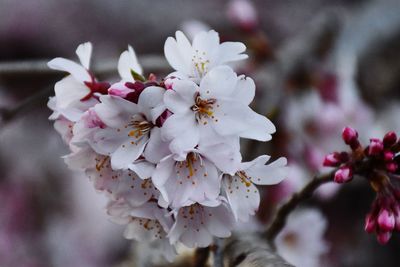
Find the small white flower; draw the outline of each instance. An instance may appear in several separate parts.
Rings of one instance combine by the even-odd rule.
[[[158,164],[152,176],[153,183],[161,193],[164,200],[174,208],[178,208],[188,204],[188,202],[203,202],[207,200],[215,200],[219,196],[220,190],[220,178],[216,166],[197,151],[194,151],[187,154],[186,158],[182,161],[174,159],[174,155],[170,155],[161,160]]]
[[[258,189],[254,184],[261,185],[271,185],[279,183],[287,176],[287,169],[285,166],[288,161],[284,158],[280,158],[273,162],[267,165],[265,165],[271,157],[266,155],[262,155],[250,162],[242,163],[240,166],[238,171],[232,176],[225,174],[222,182],[224,190],[233,213],[236,219],[243,222],[248,221],[249,215],[254,215],[257,210],[258,210],[260,202],[260,197]]]
[[[151,201],[146,203],[139,207],[133,207],[123,200],[119,200],[110,202],[107,208],[107,211],[111,218],[111,220],[118,224],[127,225],[123,236],[128,239],[133,239],[139,241],[152,242],[162,242],[159,246],[163,251],[166,258],[171,262],[176,254],[174,247],[171,245],[166,237],[173,223],[172,217],[167,214],[167,210],[159,208],[155,202]]]
[[[102,83],[98,83],[93,76],[89,73],[90,61],[92,51],[92,47],[91,43],[85,43],[78,46],[76,53],[81,63],[79,64],[64,58],[56,58],[48,62],[48,66],[53,69],[67,72],[71,74],[55,84],[55,110],[68,119],[72,121],[77,121],[86,110],[99,102],[94,96],[95,93],[106,93],[109,84]]]
[[[112,167],[116,169],[124,169],[129,168],[131,164],[141,156],[155,126],[155,121],[165,109],[162,103],[163,95],[165,90],[160,87],[151,86],[147,88],[141,93],[137,104],[115,96],[102,96],[100,99],[102,103],[96,105],[94,109],[99,117],[107,127],[98,130],[94,137],[93,148],[99,153],[111,156]]]
[[[238,60],[247,59],[247,54],[241,54],[245,51],[246,47],[243,43],[237,42],[225,42],[220,44],[219,35],[213,30],[206,32],[199,32],[194,38],[192,45],[181,31],[176,31],[176,39],[170,37],[166,40],[164,48],[165,56],[169,63],[177,72],[170,74],[170,76],[185,77],[192,79],[197,82],[209,71],[214,67]]]
[[[328,251],[328,246],[323,237],[327,227],[327,221],[319,211],[314,209],[306,209],[293,212],[289,217],[285,226],[276,238],[276,243],[277,251],[285,260],[294,265],[300,267],[316,267],[320,266],[320,257]]]
[[[214,236],[222,238],[229,237],[234,226],[235,222],[232,214],[228,207],[222,202],[217,201],[208,206],[208,203],[202,203],[202,205],[196,203],[182,208],[175,212],[175,222],[168,235],[171,243],[175,243],[178,241],[182,242],[185,246],[192,248],[199,247],[206,247],[211,244]]]
[[[113,199],[123,199],[128,202],[131,206],[139,206],[147,202],[152,198],[157,198],[159,194],[152,183],[151,179],[143,177],[140,177],[132,171],[128,170],[112,170],[110,162],[110,157],[95,153],[89,146],[78,150],[65,157],[65,161],[70,168],[77,169],[84,169],[86,174],[93,183],[95,189],[101,191],[105,192]]]
[[[172,152],[181,155],[195,147],[201,138],[206,139],[211,139],[215,138],[215,134],[222,136],[230,136],[235,135],[241,137],[264,141],[271,140],[271,134],[275,132],[275,126],[264,116],[260,115],[255,112],[248,106],[253,99],[255,94],[255,85],[252,79],[243,77],[238,77],[229,66],[219,66],[208,72],[201,81],[199,86],[192,81],[176,79],[173,84],[173,90],[167,90],[164,96],[164,101],[167,109],[174,113],[165,122],[162,128],[163,137],[167,140],[171,140],[170,148]]]

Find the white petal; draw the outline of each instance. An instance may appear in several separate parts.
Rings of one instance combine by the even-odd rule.
[[[218,66],[209,71],[203,78],[200,83],[200,94],[203,99],[216,98],[217,100],[222,97],[231,96],[236,86],[238,79],[236,74],[230,67],[226,66]]]
[[[121,127],[123,125],[130,122],[131,116],[140,112],[141,111],[140,107],[136,104],[126,100],[119,97],[111,96],[101,96],[100,98],[101,104],[96,105],[94,109],[97,114],[102,121],[108,126],[115,128]]]
[[[82,66],[70,60],[69,60],[62,58],[56,58],[48,62],[48,66],[52,69],[63,71],[70,73],[76,80],[82,83],[86,81],[91,81],[91,77],[86,69]]]
[[[150,86],[145,89],[140,95],[138,101],[138,105],[142,107],[143,111],[145,114],[146,118],[148,121],[152,121],[154,123],[159,116],[165,111],[165,107],[163,102],[164,94],[166,91],[165,89],[157,86]]]
[[[133,171],[142,179],[147,179],[151,177],[155,169],[155,164],[149,162],[145,160],[138,160],[140,161],[136,161],[129,165],[128,164],[128,169],[132,170]]]
[[[134,50],[131,46],[128,46],[128,50],[124,51],[120,56],[118,63],[118,70],[120,77],[124,80],[128,81],[132,81],[134,80],[131,74],[131,70],[132,70],[139,74],[142,74],[143,70],[138,61]]]
[[[144,153],[144,157],[150,162],[154,163],[158,163],[161,159],[172,153],[169,151],[169,143],[162,140],[161,137],[161,129],[157,127],[154,127],[151,131],[149,141],[145,149]]]
[[[190,66],[186,63],[191,59],[192,54],[191,53],[191,48],[189,42],[182,32],[178,31],[177,30],[176,35],[177,40],[171,37],[168,37],[165,43],[164,48],[164,53],[166,58],[168,62],[174,69],[189,75]]]
[[[92,51],[92,44],[89,42],[85,42],[87,43],[80,44],[77,49],[76,51],[76,55],[77,54],[81,64],[83,66],[88,70],[90,67],[90,62]]]
[[[241,102],[246,105],[248,105],[253,101],[255,94],[255,84],[253,80],[251,78],[247,77],[240,77],[236,85],[236,87],[232,94],[232,98]]]
[[[267,165],[263,165],[257,164],[249,168],[245,171],[253,183],[263,185],[271,185],[279,183],[285,178],[286,178],[288,170],[286,166],[287,162],[286,158],[281,157],[275,161]]]
[[[79,82],[71,76],[67,76],[55,84],[55,91],[57,106],[62,109],[66,109],[75,103],[79,101],[89,93],[90,91],[86,86]]]
[[[148,136],[143,136],[142,138],[138,139],[136,139],[134,144],[133,145],[129,139],[126,143],[123,143],[111,156],[111,160],[112,168],[115,169],[127,169],[129,165],[133,163],[136,159],[138,159],[143,152],[143,151],[148,140]]]
[[[260,196],[258,190],[252,183],[248,181],[244,181],[237,176],[224,176],[223,181],[224,186],[223,187],[230,205],[233,213],[236,219],[243,222],[247,222],[250,216],[254,215],[257,210],[258,210],[260,201]]]
[[[217,32],[213,30],[211,30],[207,32],[201,32],[196,35],[193,40],[193,48],[194,50],[198,50],[201,54],[205,53],[205,55],[204,56],[212,61],[217,53],[218,53],[219,40],[219,36]]]
[[[246,121],[248,126],[246,130],[240,133],[240,137],[252,139],[260,141],[267,141],[272,139],[272,138],[271,134],[275,133],[276,129],[274,125],[269,119],[264,116],[259,114],[248,108],[246,112],[247,114],[245,115],[247,119]]]
[[[233,215],[229,209],[223,204],[219,205],[221,206],[210,208],[212,207],[205,207],[204,210],[205,215],[208,217],[205,223],[205,226],[210,233],[218,237],[225,238],[230,236],[233,228],[235,224]]]
[[[225,42],[221,44],[220,44],[218,52],[218,64],[223,64],[229,62],[241,60],[248,58],[249,57],[245,54],[241,54],[246,51],[246,47],[243,43],[239,42]]]

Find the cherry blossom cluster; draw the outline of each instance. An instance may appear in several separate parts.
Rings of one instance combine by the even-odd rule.
[[[55,121],[55,127],[69,145],[71,153],[64,158],[68,166],[74,169],[82,169],[94,184],[95,189],[106,193],[110,200],[107,211],[113,221],[126,225],[125,237],[141,241],[158,241],[168,256],[173,257],[175,245],[181,243],[188,247],[204,247],[210,245],[213,237],[228,237],[238,221],[246,221],[259,208],[260,196],[256,185],[276,184],[285,178],[286,158],[280,158],[268,164],[270,157],[265,154],[249,162],[242,162],[239,142],[241,138],[269,141],[276,128],[266,117],[256,113],[249,106],[255,95],[255,84],[252,79],[243,75],[237,75],[227,63],[246,59],[244,44],[237,42],[220,42],[216,31],[202,32],[195,36],[192,44],[179,30],[174,38],[169,36],[164,47],[165,57],[175,71],[160,80],[152,73],[146,79],[132,47],[122,53],[118,63],[119,81],[111,83],[99,81],[90,70],[90,62],[92,47],[90,43],[81,44],[76,50],[80,63],[57,57],[48,63],[49,67],[70,74],[55,84],[55,97],[50,98],[48,106],[54,111],[50,118]]]
[[[364,177],[368,180],[372,188],[376,193],[376,198],[372,204],[371,211],[367,214],[365,222],[365,230],[369,233],[375,233],[379,243],[386,244],[395,230],[400,231],[400,180],[398,164],[400,163],[400,141],[394,132],[388,132],[383,139],[371,138],[368,146],[363,147],[358,139],[358,134],[356,130],[346,127],[343,131],[342,136],[345,143],[351,148],[351,152],[335,152],[326,156],[324,162],[324,166],[335,167],[339,167],[334,176],[335,183],[344,183],[349,181],[356,175]]]

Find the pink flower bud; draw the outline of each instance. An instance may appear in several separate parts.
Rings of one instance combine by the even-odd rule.
[[[335,172],[334,179],[335,182],[340,184],[343,183],[347,182],[351,180],[353,176],[353,172],[351,168],[348,166],[344,166]]]
[[[394,217],[395,219],[395,229],[398,231],[400,231],[400,209],[398,206],[395,211]]]
[[[91,109],[89,109],[82,117],[83,122],[84,122],[86,127],[90,128],[94,128],[98,127],[104,129],[106,126],[100,119],[95,111]]]
[[[323,166],[330,167],[335,167],[339,165],[340,165],[341,161],[340,160],[340,154],[337,152],[333,152],[335,153],[331,153],[325,156],[323,163]]]
[[[376,218],[374,217],[370,214],[369,213],[366,217],[365,222],[365,231],[368,233],[373,233],[371,232],[375,231],[376,227]]]
[[[386,209],[383,209],[378,216],[377,221],[380,229],[384,231],[391,231],[394,229],[395,225],[395,219],[392,212],[390,212]]]
[[[345,127],[342,132],[342,137],[345,143],[348,144],[349,144],[355,140],[359,139],[358,138],[358,134],[357,131],[352,128],[348,127]]]
[[[255,8],[250,1],[246,0],[232,0],[234,1],[230,1],[230,3],[228,7],[228,16],[236,25],[244,30],[252,30],[256,27],[258,23],[258,19],[256,10]]]
[[[111,95],[118,96],[124,98],[130,93],[134,92],[135,91],[125,86],[125,83],[120,82],[120,83],[113,84],[109,90],[108,88],[108,94]]]
[[[397,163],[392,161],[393,162],[390,162],[386,163],[386,167],[387,171],[393,173],[397,171],[398,167]]]
[[[391,238],[391,234],[393,233],[389,232],[383,232],[385,231],[377,233],[377,241],[382,245],[386,244],[390,239]]]
[[[385,135],[383,139],[383,143],[385,147],[390,147],[395,144],[397,140],[397,136],[395,132],[391,131],[392,132],[389,132]]]
[[[380,140],[375,138],[371,138],[373,139],[370,139],[370,143],[368,151],[368,154],[374,156],[379,155],[383,150],[383,142]]]
[[[384,154],[384,160],[387,162],[392,161],[394,157],[394,153],[390,151],[385,151]]]

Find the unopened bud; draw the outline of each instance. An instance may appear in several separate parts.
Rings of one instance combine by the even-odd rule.
[[[325,156],[323,163],[323,166],[328,167],[334,167],[339,166],[341,162],[340,159],[340,154],[338,152],[334,152]]]
[[[379,214],[377,220],[380,229],[381,229],[384,231],[391,231],[394,229],[395,225],[395,219],[392,212],[390,212],[386,209],[383,209]]]
[[[348,127],[345,127],[342,132],[342,137],[345,143],[350,146],[352,150],[355,150],[360,147],[360,144],[358,140],[358,135],[357,131],[352,128]]]
[[[395,132],[391,131],[392,132],[389,132],[385,135],[383,139],[383,143],[385,147],[390,147],[395,144],[397,140],[397,136]]]
[[[370,214],[369,213],[366,217],[365,222],[365,231],[368,233],[373,233],[371,232],[375,231],[376,225],[376,220],[374,219],[377,219]]]
[[[392,232],[391,234],[391,232],[387,232],[383,231],[378,233],[377,234],[377,241],[382,245],[386,244],[389,240],[390,240]]]
[[[343,183],[347,182],[351,180],[353,176],[353,172],[351,168],[347,166],[343,166],[345,167],[342,167],[338,170],[335,172],[334,179],[335,182],[340,184]]]
[[[394,157],[394,153],[390,151],[385,151],[384,154],[384,160],[387,162],[392,161]]]
[[[383,150],[383,142],[380,140],[375,138],[371,138],[373,139],[370,139],[370,143],[368,151],[368,154],[374,156],[379,155]]]
[[[386,170],[389,172],[393,173],[397,171],[398,167],[397,163],[392,161],[393,162],[390,162],[386,163]]]

